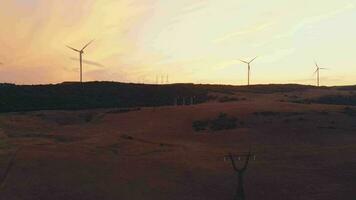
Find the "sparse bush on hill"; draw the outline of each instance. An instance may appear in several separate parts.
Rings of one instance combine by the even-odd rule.
[[[342,112],[343,113],[349,116],[356,117],[356,110],[349,107],[345,107]]]
[[[267,111],[264,111],[260,112],[254,112],[254,115],[261,116],[278,116],[282,113],[277,112]]]
[[[314,86],[301,85],[295,84],[282,84],[284,85],[278,84],[269,84],[265,85],[258,85],[242,86],[222,85],[202,85],[200,86],[212,92],[227,94],[231,95],[237,92],[262,93],[260,94],[278,93],[285,92],[304,91],[308,89],[314,88]]]
[[[90,113],[87,113],[83,115],[84,121],[87,123],[91,122],[93,120],[94,116],[94,115]]]
[[[324,115],[329,115],[329,112],[324,110],[324,111],[317,112],[319,113],[317,114]]]
[[[234,117],[228,117],[227,114],[223,113],[221,113],[216,119],[211,121],[210,129],[215,131],[222,130],[232,129],[236,128],[237,124],[236,125],[237,119]]]
[[[314,102],[319,103],[328,104],[345,105],[356,105],[356,95],[345,96],[339,95],[330,95],[328,96],[323,96],[315,100]]]
[[[215,131],[224,130],[235,129],[237,126],[237,119],[234,117],[230,117],[226,114],[225,113],[221,113],[217,118],[210,120],[204,120],[194,121],[192,126],[195,131],[199,131],[210,130]]]
[[[335,87],[339,90],[346,91],[356,91],[356,85],[351,85],[353,86],[341,86]]]
[[[282,112],[266,111],[262,111],[260,112],[254,112],[253,114],[257,116],[269,117],[276,116],[284,117],[295,116],[303,115],[306,113],[298,112]]]
[[[81,124],[93,122],[99,120],[102,116],[95,112],[75,112],[71,113],[67,112],[50,112],[48,113],[41,113],[35,114],[35,116],[47,122],[54,123],[55,123],[62,126],[71,125]]]
[[[131,136],[124,134],[120,136],[122,137],[120,138],[128,140],[132,140],[135,139]]]
[[[302,103],[309,104],[314,103],[323,104],[342,105],[347,105],[356,106],[356,95],[326,95],[315,99],[306,99],[293,101],[291,102],[298,103]]]
[[[208,120],[204,120],[200,121],[194,121],[192,127],[193,125],[193,129],[196,131],[203,131],[208,129],[209,127],[209,125],[210,121]]]
[[[105,113],[112,114],[125,113],[134,111],[138,111],[142,109],[140,108],[123,108],[119,109],[116,109],[108,111]]]
[[[231,102],[243,100],[247,100],[245,99],[240,99],[236,97],[226,96],[222,96],[224,97],[219,98],[219,100],[218,100],[220,103]]]

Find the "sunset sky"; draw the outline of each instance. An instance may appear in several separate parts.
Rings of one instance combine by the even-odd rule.
[[[267,1],[257,0],[0,0],[0,82],[8,82],[22,84],[57,83],[68,81],[77,81],[79,77],[79,67],[78,54],[68,49],[66,44],[79,49],[92,39],[96,39],[86,50],[84,56],[84,81],[92,80],[154,83],[156,75],[169,74],[170,82],[212,83],[241,85],[247,82],[247,67],[237,59],[249,59],[259,56],[252,66],[252,84],[286,83],[315,84],[314,68],[314,58],[322,66],[330,69],[321,72],[321,85],[337,85],[356,84],[356,0],[271,0]]]

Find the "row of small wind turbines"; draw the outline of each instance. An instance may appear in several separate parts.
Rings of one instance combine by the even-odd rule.
[[[79,50],[70,46],[66,45],[68,48],[79,53],[80,69],[80,81],[82,84],[83,80],[83,74],[82,76],[83,68],[83,62],[82,64],[84,51],[94,40],[92,40],[86,44],[83,48]],[[250,85],[251,69],[251,63],[258,57],[256,57],[249,61],[241,60],[240,61],[242,62],[246,64],[247,64],[248,70],[247,84],[248,86]],[[319,67],[318,63],[315,61],[316,70],[313,75],[317,74],[317,85],[319,88],[320,84],[320,70],[325,70],[326,68]],[[156,83],[158,83],[158,76],[156,76]],[[163,77],[161,74],[161,80],[163,84]],[[168,84],[168,74],[166,78],[167,79],[166,81]]]

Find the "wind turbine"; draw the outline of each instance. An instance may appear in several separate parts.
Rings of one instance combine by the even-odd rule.
[[[314,75],[316,72],[317,75],[317,85],[319,88],[320,84],[320,70],[324,70],[328,68],[324,68],[320,67],[319,66],[315,60],[316,71],[315,70]]]
[[[70,49],[79,53],[80,61],[80,82],[82,82],[82,65],[83,67],[82,62],[82,58],[84,51],[84,49],[88,47],[94,40],[92,40],[84,46],[81,50],[76,49],[67,45],[66,46]]]
[[[239,60],[242,62],[248,65],[248,85],[250,85],[250,75],[251,65],[250,64],[258,57],[253,58],[251,61],[248,62],[243,60]]]

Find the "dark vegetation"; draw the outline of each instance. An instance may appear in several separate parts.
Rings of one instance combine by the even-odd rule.
[[[72,113],[67,112],[41,113],[35,114],[35,116],[43,120],[60,125],[71,125],[88,123],[99,120],[99,119],[103,116],[99,114],[94,112],[89,112],[88,111],[84,112]]]
[[[244,101],[247,99],[245,98],[240,98],[228,96],[224,96],[222,97],[221,97],[217,100],[221,103],[232,102],[240,101]]]
[[[108,114],[115,114],[124,113],[136,111],[140,111],[142,109],[140,108],[118,108],[120,109],[116,109],[105,112]]]
[[[202,120],[194,121],[192,126],[195,131],[201,131],[208,130],[215,131],[224,130],[235,129],[237,126],[237,120],[235,117],[231,117],[224,113],[221,113],[217,118],[210,120],[212,119],[206,120]]]
[[[311,88],[313,86],[293,85],[295,84],[285,85],[256,85],[247,87],[243,86],[219,85],[172,84],[170,85],[155,85],[135,84],[112,82],[87,82],[82,84],[75,82],[65,83],[52,85],[26,85],[0,84],[0,112],[19,112],[41,110],[75,110],[101,108],[126,108],[152,106],[162,106],[173,105],[176,98],[187,98],[194,97],[194,103],[196,104],[205,102],[209,100],[208,93],[214,92],[226,94],[233,94],[237,92],[266,93],[299,91]],[[228,101],[233,99],[224,99]]]
[[[267,111],[264,111],[260,112],[254,112],[254,115],[259,116],[267,117],[270,116],[282,116],[286,117],[291,116],[303,115],[305,113],[297,112],[279,112]]]
[[[10,147],[8,143],[2,138],[0,138],[0,150],[9,148]]]
[[[233,94],[236,92],[240,92],[259,93],[263,94],[276,93],[284,93],[296,91],[303,91],[305,90],[314,88],[314,86],[303,85],[293,84],[268,84],[266,85],[259,85],[243,86],[223,85],[201,85],[201,88],[202,87],[210,91],[210,92],[214,92],[228,94]]]
[[[341,105],[345,105],[356,106],[356,95],[326,95],[315,99],[306,99],[294,101],[292,102],[299,103],[304,103],[309,104],[313,103],[324,104]]]
[[[347,115],[352,117],[356,117],[356,110],[352,108],[348,107],[345,107],[342,112],[343,113]]]
[[[0,84],[0,112],[12,112],[42,110],[75,110],[101,108],[120,108],[150,106],[156,106],[173,105],[174,100],[177,96],[182,97],[188,97],[195,96],[195,103],[201,103],[207,101],[207,88],[198,85],[188,84],[158,85],[130,84],[111,82],[88,82],[83,84],[77,83],[67,83],[52,85],[27,85],[21,86],[10,84]]]
[[[356,93],[356,85],[351,85],[353,86],[341,86],[335,87],[339,90],[348,91],[355,91]]]
[[[169,85],[151,85],[113,82],[88,82],[81,84],[77,82],[50,85],[26,85],[0,84],[0,112],[21,112],[41,110],[76,110],[102,108],[119,108],[112,113],[130,112],[126,109],[149,106],[162,106],[173,105],[176,100],[185,99],[187,104],[192,96],[194,99],[194,104],[202,103],[213,99],[212,98],[208,93],[216,93],[225,94],[225,96],[214,99],[220,102],[228,102],[245,100],[244,98],[229,96],[234,95],[238,92],[261,93],[284,93],[297,91],[301,92],[315,87],[309,86],[293,84],[277,85],[279,84],[244,86],[220,85],[173,84]],[[324,96],[317,99],[298,99],[297,96],[291,96],[291,101],[297,103],[318,103],[344,105],[356,105],[356,95],[352,94],[348,96],[334,95]],[[356,91],[356,86],[335,87],[340,90]],[[326,86],[319,89],[328,89]]]
[[[80,138],[73,136],[67,136],[50,134],[38,132],[28,131],[29,132],[22,131],[24,132],[7,132],[6,134],[8,138],[29,138],[34,139],[32,138],[45,139],[51,139],[57,142],[61,142],[64,143],[76,141],[80,140]]]

